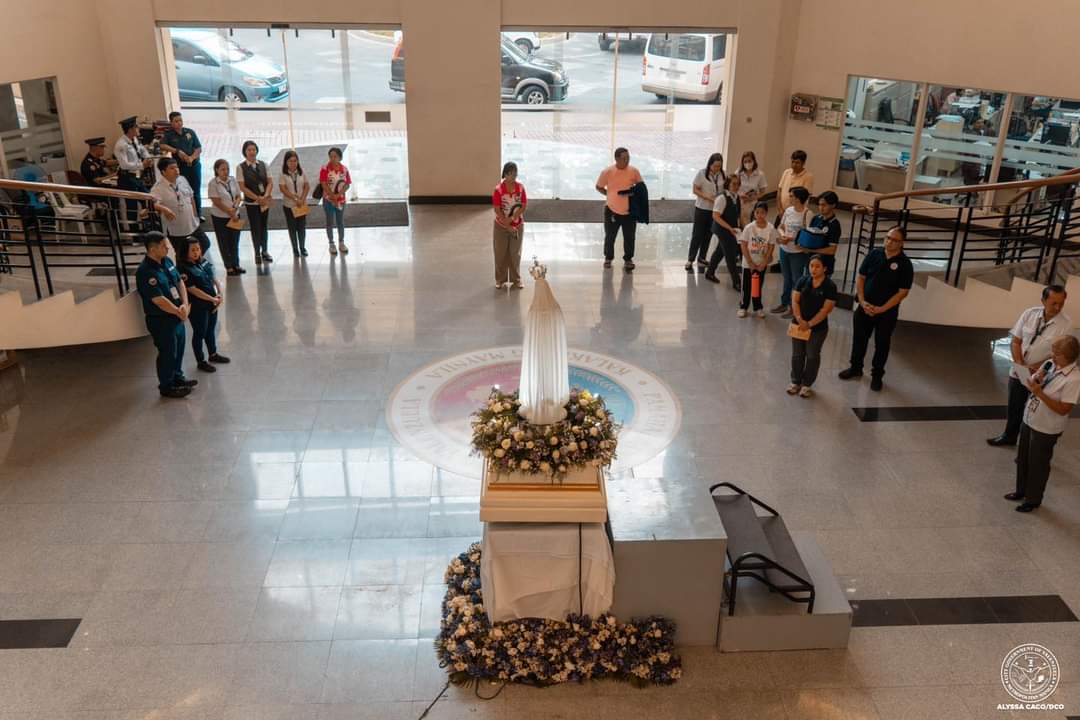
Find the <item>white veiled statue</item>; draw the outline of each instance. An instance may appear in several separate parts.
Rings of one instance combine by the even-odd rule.
[[[568,351],[564,315],[546,279],[547,268],[535,261],[529,272],[535,280],[535,294],[526,321],[520,379],[520,415],[534,425],[545,425],[563,420],[566,414],[565,406],[569,399],[569,382]]]

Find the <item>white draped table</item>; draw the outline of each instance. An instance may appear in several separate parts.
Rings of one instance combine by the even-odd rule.
[[[581,612],[594,617],[610,609],[613,602],[615,571],[612,551],[603,523],[581,523],[580,570],[579,574],[579,525],[575,523],[503,523],[489,522],[484,525],[481,565],[481,581],[484,607],[490,619],[495,622],[531,617],[565,620],[568,614]],[[582,582],[579,596],[579,576]]]

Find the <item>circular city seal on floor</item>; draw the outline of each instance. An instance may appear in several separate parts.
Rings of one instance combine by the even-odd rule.
[[[481,475],[481,463],[478,457],[470,455],[470,415],[485,402],[493,385],[510,392],[518,388],[521,358],[521,346],[510,346],[462,353],[428,365],[411,374],[392,393],[386,410],[389,427],[399,442],[422,459],[451,472],[478,479]],[[627,469],[646,462],[664,450],[677,434],[681,419],[681,409],[677,398],[662,380],[638,366],[597,352],[571,349],[569,353],[570,385],[602,396],[617,421],[623,425],[614,469]]]

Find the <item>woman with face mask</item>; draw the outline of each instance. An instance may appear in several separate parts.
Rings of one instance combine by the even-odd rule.
[[[740,183],[739,197],[742,213],[740,224],[744,227],[749,221],[749,214],[765,191],[766,187],[766,179],[763,173],[759,168],[754,152],[746,151],[742,155],[738,172]]]

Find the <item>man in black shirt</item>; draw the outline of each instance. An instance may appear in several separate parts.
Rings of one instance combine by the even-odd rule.
[[[878,392],[883,388],[882,377],[890,349],[891,337],[897,323],[900,304],[908,294],[912,285],[914,272],[911,260],[902,252],[906,232],[897,225],[887,232],[884,249],[877,248],[871,251],[860,266],[857,282],[858,306],[853,314],[853,344],[849,368],[839,372],[840,379],[847,380],[862,377],[864,359],[871,335],[875,335],[875,349],[872,361],[871,378],[871,389]]]

